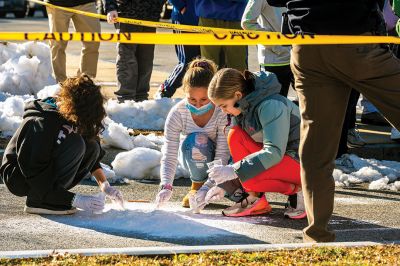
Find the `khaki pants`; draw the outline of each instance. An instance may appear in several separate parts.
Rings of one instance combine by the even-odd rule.
[[[302,117],[301,130],[300,156],[302,169],[301,176],[304,196],[309,225],[303,230],[304,242],[329,242],[335,239],[334,233],[328,229],[328,223],[332,215],[334,204],[334,183],[332,174],[343,122],[350,93],[352,88],[356,89],[377,107],[382,113],[396,128],[400,128],[400,61],[396,58],[386,49],[378,45],[317,45],[303,46],[295,45],[292,50],[291,65],[295,78],[296,89],[299,95],[300,109]]]
[[[219,68],[227,67],[236,69],[240,71],[243,71],[248,68],[247,63],[247,46],[200,46],[201,52],[201,56],[209,59],[213,61],[217,64]],[[199,26],[203,26],[223,28],[242,29],[241,26],[240,21],[229,21],[210,19],[199,17]]]
[[[98,19],[72,13],[52,8],[46,7],[48,15],[50,32],[68,32],[70,21],[72,20],[75,31],[80,32],[100,32],[100,23]],[[82,42],[83,46],[81,54],[80,66],[76,74],[85,73],[92,77],[96,76],[99,51],[98,53],[100,42]],[[66,55],[65,51],[67,46],[68,41],[50,41],[51,54],[53,71],[57,82],[62,82],[67,78],[66,73]],[[76,6],[73,9],[96,13],[95,2],[82,5]]]

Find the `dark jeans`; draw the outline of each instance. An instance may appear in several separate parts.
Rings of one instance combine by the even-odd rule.
[[[168,97],[172,97],[178,88],[182,85],[182,81],[183,77],[186,72],[189,63],[194,59],[200,56],[200,46],[194,45],[175,45],[175,51],[178,58],[178,63],[167,79],[164,82],[164,89]],[[185,34],[178,31],[174,31],[175,34]],[[173,23],[178,24],[175,20]]]
[[[339,145],[337,156],[336,158],[338,158],[344,154],[348,153],[347,141],[348,135],[348,131],[351,129],[355,128],[356,120],[356,107],[360,93],[352,88],[352,90],[350,94],[349,101],[347,106],[345,118],[343,124]]]
[[[150,89],[150,80],[153,68],[154,50],[155,46],[152,44],[130,44],[118,43],[117,47],[118,53],[116,61],[117,82],[118,90],[114,93],[120,101],[128,100],[143,101],[148,99],[148,93]],[[127,32],[156,32],[156,28],[151,28],[128,24],[120,24],[120,33]]]
[[[290,85],[294,88],[295,87],[294,80],[294,76],[291,70],[290,65],[286,65],[282,66],[260,66],[261,70],[262,70],[274,73],[277,76],[278,80],[281,84],[281,88],[280,95],[287,97]]]
[[[48,177],[48,182],[53,184],[53,191],[44,191],[39,187],[33,188],[28,185],[17,164],[11,168],[11,171],[7,171],[6,176],[3,177],[5,183],[10,192],[18,196],[28,196],[27,201],[39,203],[49,203],[53,205],[59,205],[70,206],[74,195],[73,193],[66,191],[77,185],[82,179],[91,175],[90,171],[100,156],[100,147],[98,142],[94,140],[85,141],[79,134],[73,133],[67,135],[64,141],[54,149],[53,159],[54,171],[54,175]]]

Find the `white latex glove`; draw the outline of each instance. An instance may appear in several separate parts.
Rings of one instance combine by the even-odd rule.
[[[111,186],[108,181],[104,182],[100,185],[101,192],[102,190],[112,201],[114,203],[121,207],[123,210],[124,208],[124,201],[122,193],[117,189],[116,188]]]
[[[214,181],[217,185],[225,182],[231,180],[238,178],[236,173],[235,173],[233,165],[228,165],[224,166],[220,165],[217,165],[212,168],[213,169],[208,170],[209,176],[210,179]]]
[[[207,193],[205,197],[205,201],[208,203],[218,201],[224,198],[225,194],[225,190],[217,186],[216,186],[212,188],[207,192]]]
[[[197,193],[189,198],[190,207],[194,214],[195,213],[200,213],[200,211],[209,203],[205,200],[207,192],[210,190],[210,186],[206,183],[196,192]]]
[[[107,15],[107,22],[110,24],[118,23],[117,22],[118,15],[117,11],[113,10],[114,11],[110,11]]]
[[[157,208],[169,201],[172,195],[172,187],[167,187],[169,188],[162,188],[159,192],[156,197],[156,204]]]
[[[88,211],[95,213],[100,213],[98,212],[104,211],[103,210],[105,206],[105,199],[104,194],[101,193],[97,195],[88,195],[76,194],[72,203],[72,206],[83,210]]]

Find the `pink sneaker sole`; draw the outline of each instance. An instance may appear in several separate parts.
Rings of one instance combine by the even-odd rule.
[[[295,216],[291,216],[285,215],[286,218],[297,220],[298,219],[303,219],[307,217],[307,216],[306,212],[304,212],[300,214]]]
[[[272,210],[271,206],[269,209],[265,209],[256,211],[247,210],[243,212],[239,213],[229,214],[225,214],[223,210],[222,213],[222,214],[227,217],[239,217],[250,216],[254,216],[258,215],[267,214],[271,212]]]

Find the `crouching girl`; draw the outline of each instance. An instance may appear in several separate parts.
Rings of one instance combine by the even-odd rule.
[[[204,194],[214,185],[210,182],[204,183],[208,180],[207,167],[207,163],[217,159],[221,159],[222,164],[226,164],[229,158],[229,150],[224,130],[227,120],[227,116],[208,99],[207,92],[208,85],[216,71],[216,66],[212,61],[204,59],[195,59],[190,64],[184,76],[182,84],[186,97],[175,106],[173,107],[168,115],[165,126],[165,143],[162,150],[161,169],[161,189],[157,196],[156,201],[159,204],[165,203],[171,198],[174,178],[178,162],[178,156],[181,164],[189,173],[192,183],[189,193],[182,199],[182,207],[190,207],[189,200],[190,196],[194,195],[200,188]]]
[[[280,86],[275,75],[268,72],[251,73],[247,71],[242,73],[234,69],[226,68],[217,72],[210,83],[208,91],[208,96],[213,103],[233,118],[233,124],[228,135],[228,144],[234,164],[225,166],[216,166],[210,170],[209,177],[218,184],[223,184],[230,180],[239,180],[245,190],[249,195],[240,199],[235,205],[224,210],[223,214],[227,216],[240,216],[264,214],[271,212],[271,208],[266,198],[265,192],[277,192],[286,195],[294,195],[297,200],[297,206],[290,206],[285,212],[285,216],[294,219],[300,219],[306,216],[301,190],[300,173],[300,167],[297,154],[299,142],[300,115],[298,107],[288,99],[280,95]],[[221,188],[217,187],[213,190]]]
[[[98,134],[103,129],[102,121],[106,114],[103,104],[104,100],[98,87],[86,74],[75,78],[69,78],[61,84],[61,90],[58,97],[35,100],[26,104],[22,123],[7,145],[0,170],[3,181],[11,193],[18,196],[27,196],[25,212],[39,214],[71,214],[76,212],[77,208],[94,212],[102,212],[105,202],[104,197],[78,194],[69,191],[83,179],[94,175],[102,191],[114,201],[123,202],[122,193],[108,183],[100,165],[100,161],[104,154],[98,141]]]

